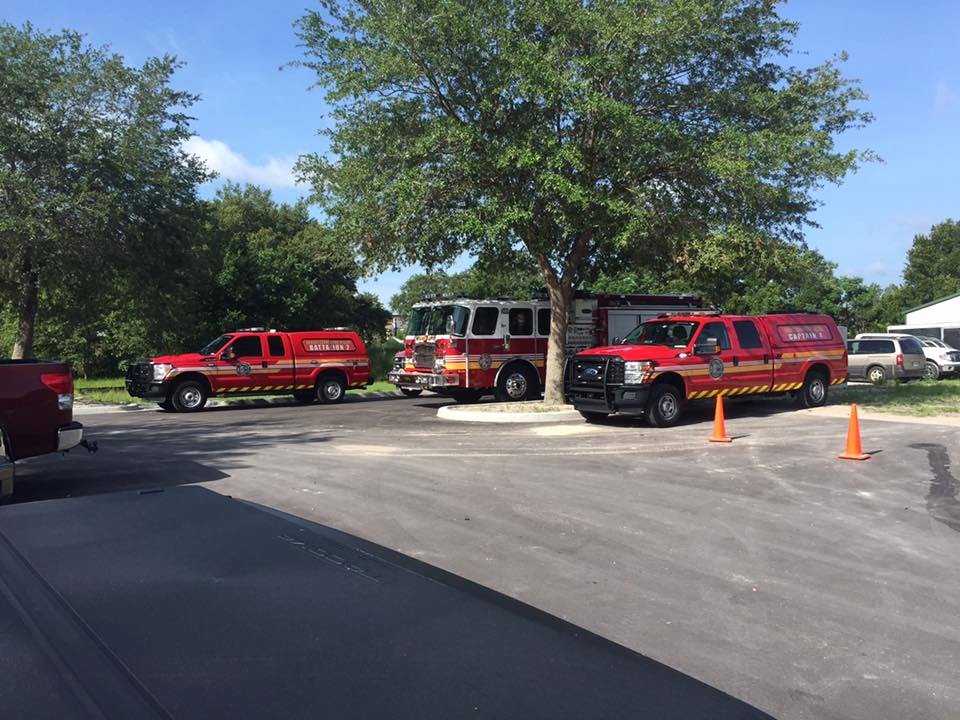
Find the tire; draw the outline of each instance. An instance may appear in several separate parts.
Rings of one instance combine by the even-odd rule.
[[[608,413],[581,410],[578,411],[587,423],[594,424],[602,424],[608,419]]]
[[[929,360],[925,362],[924,375],[924,379],[933,380],[939,380],[941,376],[940,368],[936,362],[930,361]]]
[[[471,389],[460,389],[450,391],[449,397],[459,404],[473,404],[479,401],[481,395],[477,390]]]
[[[886,373],[883,367],[874,365],[868,368],[865,374],[867,381],[876,384],[880,384],[886,381]]]
[[[521,364],[517,363],[508,366],[502,370],[498,379],[495,394],[496,400],[500,402],[520,402],[535,399],[539,393],[538,382],[529,368]]]
[[[813,370],[807,373],[804,379],[803,385],[796,395],[796,400],[801,407],[807,408],[820,407],[826,404],[829,385],[827,377],[821,372]]]
[[[346,389],[346,385],[343,380],[339,375],[329,374],[323,376],[318,380],[315,391],[316,399],[322,403],[327,404],[332,404],[342,402],[345,396]]]
[[[185,380],[176,385],[170,397],[170,401],[175,412],[182,412],[186,413],[199,411],[205,406],[208,396],[208,390],[203,382],[196,380]]]
[[[293,393],[294,400],[298,403],[303,404],[312,404],[316,399],[315,392],[307,390],[309,391],[297,391]]]
[[[675,425],[681,417],[683,408],[683,402],[680,391],[675,386],[668,383],[663,382],[654,385],[646,412],[646,416],[649,424],[655,427],[669,427]]]
[[[417,397],[421,395],[423,391],[419,389],[399,388],[402,394],[408,397]]]
[[[175,408],[171,399],[169,398],[165,400],[157,403],[160,408],[165,411],[170,412],[174,412]]]

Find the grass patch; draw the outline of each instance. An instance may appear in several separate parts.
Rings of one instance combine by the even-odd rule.
[[[840,386],[831,390],[831,400],[833,404],[852,403],[878,411],[917,416],[930,416],[960,414],[960,379],[948,379],[939,381],[915,380],[904,384],[890,382],[880,385],[870,385],[864,384]]]

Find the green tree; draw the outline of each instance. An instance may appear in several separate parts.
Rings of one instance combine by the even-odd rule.
[[[511,248],[527,251],[541,271],[553,308],[545,393],[547,403],[562,401],[563,344],[575,287],[603,270],[626,249],[642,247],[648,257],[668,258],[692,239],[724,227],[737,226],[794,239],[816,203],[812,193],[824,182],[839,180],[869,154],[835,150],[835,135],[870,120],[856,105],[865,95],[830,62],[805,70],[779,63],[790,51],[796,25],[779,17],[773,0],[472,0],[425,0],[413,4],[399,0],[324,1],[297,22],[306,57],[332,108],[331,161],[316,155],[303,157],[299,166],[340,237],[355,243],[373,266],[393,267],[410,262],[441,266],[461,253]]]
[[[21,28],[0,23],[0,297],[12,305],[17,321],[12,357],[31,355],[43,288],[67,288],[75,290],[74,303],[82,307],[91,290],[136,266],[158,268],[154,251],[158,229],[195,202],[195,186],[207,176],[198,160],[182,152],[180,143],[190,135],[185,111],[196,98],[168,87],[177,63],[173,57],[151,58],[138,68],[126,66],[122,58],[104,49],[85,45],[82,36],[69,30],[56,35],[37,32],[28,24]]]
[[[960,292],[960,222],[947,220],[933,226],[928,234],[915,235],[912,246],[908,253],[906,266],[904,271],[903,292],[906,307],[922,305],[946,296]]]

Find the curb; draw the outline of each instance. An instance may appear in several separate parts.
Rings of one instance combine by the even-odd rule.
[[[576,421],[582,421],[582,417],[577,410],[562,410],[546,412],[525,412],[483,411],[472,409],[468,406],[448,405],[440,408],[437,412],[437,417],[444,420],[466,422],[505,424],[511,423],[522,424],[543,424]]]
[[[302,406],[291,398],[240,398],[229,400],[218,397],[209,400],[205,408],[230,406],[242,408],[279,407]],[[151,412],[161,412],[155,404],[143,404],[135,403],[119,405],[103,404],[84,404],[76,403],[73,409],[76,416],[112,413]],[[366,402],[406,397],[400,391],[394,392],[379,392],[347,395],[344,403]]]

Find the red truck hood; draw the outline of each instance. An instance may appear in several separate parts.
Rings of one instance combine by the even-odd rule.
[[[643,361],[647,360],[660,361],[677,358],[681,353],[687,352],[683,349],[657,345],[622,345],[616,345],[593,348],[583,351],[578,355],[589,356],[617,356],[629,361]]]
[[[208,355],[204,355],[197,353],[184,353],[182,354],[159,356],[152,358],[150,361],[156,364],[171,364],[179,367],[197,364],[204,360],[208,361],[215,356]]]

